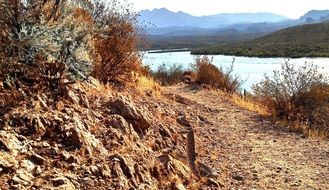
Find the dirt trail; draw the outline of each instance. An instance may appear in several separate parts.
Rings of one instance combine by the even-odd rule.
[[[174,97],[182,97],[190,102],[188,105],[176,104],[187,111],[189,109],[198,114],[200,120],[199,125],[195,125],[195,131],[197,138],[197,149],[199,153],[198,159],[220,172],[219,178],[223,183],[226,189],[329,189],[329,143],[327,140],[311,139],[306,138],[302,135],[281,130],[275,127],[254,113],[238,107],[232,103],[220,93],[206,90],[193,90],[180,84],[179,86],[167,87],[164,90],[166,94],[175,94]],[[204,113],[203,109],[210,110]]]

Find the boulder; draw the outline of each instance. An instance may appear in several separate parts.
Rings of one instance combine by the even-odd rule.
[[[33,154],[30,156],[30,160],[36,164],[39,165],[44,165],[42,164],[46,163],[46,159],[43,157],[37,154]]]
[[[122,96],[109,103],[110,104],[110,108],[112,113],[118,114],[125,118],[129,123],[131,123],[136,131],[142,133],[151,127],[151,115],[148,110],[137,107],[134,103],[132,99],[127,97]]]
[[[131,124],[126,121],[122,116],[114,114],[115,115],[110,115],[106,121],[106,123],[105,121],[107,127],[112,127],[120,131],[122,135],[129,136],[131,137],[131,139],[135,140],[139,139],[139,137],[137,133],[134,130]]]

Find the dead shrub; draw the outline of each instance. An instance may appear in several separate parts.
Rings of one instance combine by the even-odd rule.
[[[329,85],[327,84],[320,84],[318,85],[312,86],[308,92],[302,93],[298,99],[294,103],[296,107],[301,108],[298,110],[302,113],[299,114],[303,120],[307,122],[310,126],[316,129],[323,129],[329,132],[328,124],[329,122]]]
[[[214,87],[217,87],[218,81],[221,80],[222,76],[222,74],[218,68],[214,65],[212,63],[212,59],[210,59],[206,56],[202,56],[204,57],[196,57],[195,59],[197,70],[196,83],[201,84],[205,84],[210,85]]]
[[[238,76],[234,76],[232,75],[233,69],[234,59],[231,66],[227,69],[226,70],[221,67],[219,68],[212,64],[214,58],[210,58],[206,56],[196,56],[195,59],[194,69],[196,70],[196,77],[195,82],[198,84],[210,85],[211,87],[218,88],[227,92],[230,93],[238,92],[242,83],[242,82]]]
[[[152,74],[155,79],[159,81],[162,85],[171,85],[176,84],[182,81],[184,75],[184,71],[183,66],[176,63],[166,66],[165,64],[159,65],[158,69]]]
[[[98,1],[94,4],[92,14],[96,20],[101,26],[101,32],[95,34],[93,38],[94,39],[95,53],[95,63],[93,68],[92,75],[104,83],[119,83],[132,82],[133,80],[132,73],[140,71],[141,63],[139,52],[136,49],[137,40],[140,36],[136,27],[136,22],[137,15],[127,10],[117,10],[110,6],[116,6],[113,1],[110,5],[103,2],[101,6],[102,1]],[[102,20],[97,20],[98,16],[102,18]]]
[[[254,94],[258,101],[268,108],[272,115],[278,118],[291,122],[301,122],[306,124],[312,128],[322,128],[322,130],[328,130],[327,126],[329,115],[328,109],[329,107],[329,88],[327,82],[327,78],[318,72],[318,67],[310,63],[306,63],[302,66],[297,68],[287,60],[283,63],[280,71],[274,71],[274,75],[272,77],[266,76],[263,81],[253,87]]]

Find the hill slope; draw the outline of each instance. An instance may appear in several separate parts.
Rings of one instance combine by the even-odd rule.
[[[324,23],[312,24],[298,26],[285,29],[278,31],[257,39],[250,41],[227,46],[217,46],[209,48],[195,50],[191,53],[198,54],[218,54],[239,55],[246,56],[269,57],[278,57],[282,56],[293,57],[329,57],[329,22]]]

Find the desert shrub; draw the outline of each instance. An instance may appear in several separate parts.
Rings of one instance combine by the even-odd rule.
[[[94,35],[95,44],[95,48],[99,59],[96,63],[93,69],[92,75],[104,83],[112,82],[131,81],[131,72],[138,71],[140,64],[139,54],[135,50],[135,43],[136,37],[132,34],[133,28],[129,23],[121,23],[121,21],[113,20],[114,22],[118,21],[117,25],[110,28],[106,32],[101,35]]]
[[[226,70],[221,67],[219,68],[212,64],[213,59],[206,56],[198,56],[196,57],[195,58],[195,62],[194,66],[192,66],[196,72],[196,77],[195,82],[199,84],[202,84],[209,85],[215,88],[218,88],[230,93],[238,92],[242,83],[242,82],[238,76],[233,76],[232,71],[233,73],[233,69],[234,59],[230,67],[226,69]]]
[[[326,130],[328,133],[329,131],[328,125],[329,121],[329,85],[327,84],[322,83],[311,87],[309,91],[300,94],[298,98],[293,102],[295,107],[300,108],[297,110],[301,113],[298,113],[298,119],[304,121],[308,124],[313,128],[317,129]]]
[[[282,66],[280,71],[274,71],[273,77],[266,76],[263,81],[253,87],[254,94],[260,102],[266,106],[273,115],[280,119],[284,119],[288,121],[298,121],[307,123],[312,127],[318,127],[327,125],[329,116],[328,107],[329,109],[329,101],[328,97],[329,93],[329,89],[326,77],[319,73],[318,67],[310,63],[306,63],[302,66],[297,68],[286,60],[282,65]]]
[[[169,85],[176,84],[182,81],[184,73],[184,70],[182,65],[175,63],[168,66],[164,65],[166,64],[159,65],[159,66],[156,71],[152,73],[153,77],[163,85]]]
[[[206,84],[210,85],[214,87],[218,87],[218,84],[219,82],[222,78],[223,73],[214,65],[212,64],[212,60],[205,56],[201,57],[197,57],[195,58],[197,73],[196,79],[196,83],[201,84]]]
[[[41,45],[36,43],[40,33],[45,32],[41,26],[53,22],[60,16],[58,11],[59,7],[63,5],[62,1],[39,0],[29,1],[14,0],[12,1],[0,1],[0,90],[0,107],[4,108],[12,106],[19,105],[35,95],[43,93],[49,95],[54,102],[61,94],[65,93],[66,89],[63,80],[65,76],[64,72],[66,67],[63,63],[63,53],[58,53],[58,59],[49,60],[46,51],[47,44],[44,40],[42,49]]]
[[[67,1],[55,0],[15,0],[11,1],[0,1],[0,92],[3,97],[13,98],[11,102],[4,98],[0,100],[3,104],[7,102],[18,103],[40,93],[45,94],[53,101],[63,94],[66,85],[74,82],[87,80],[92,75],[105,83],[116,81],[127,81],[131,79],[131,73],[139,70],[140,57],[134,48],[137,36],[134,13],[130,13],[122,4],[118,5],[116,1],[92,0]]]
[[[132,72],[138,72],[141,68],[140,62],[141,64],[140,56],[136,48],[137,41],[140,35],[139,31],[136,27],[137,15],[127,9],[121,9],[123,5],[119,5],[120,9],[116,9],[117,3],[119,2],[114,1],[107,3],[104,1],[97,1],[92,5],[94,5],[91,13],[96,21],[101,27],[100,31],[93,36],[95,51],[95,63],[93,68],[92,75],[104,83],[115,83],[132,82]]]

